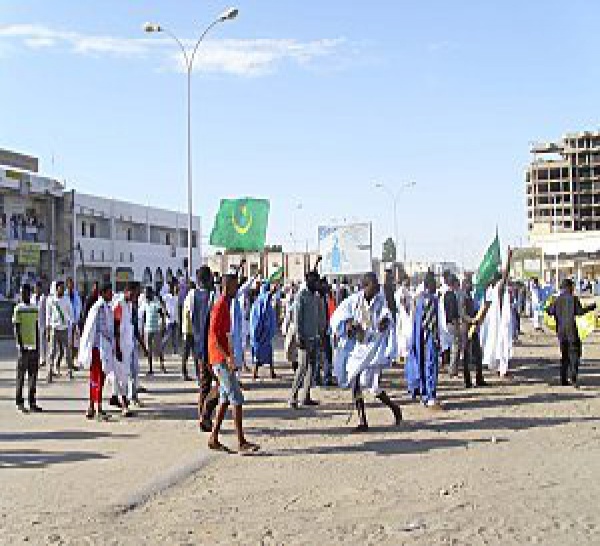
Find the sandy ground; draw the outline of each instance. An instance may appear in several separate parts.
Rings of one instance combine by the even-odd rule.
[[[440,395],[447,411],[436,415],[406,399],[398,370],[388,373],[389,392],[403,403],[405,423],[394,429],[390,412],[373,401],[368,407],[371,429],[367,435],[351,434],[349,392],[332,389],[314,391],[321,407],[295,412],[285,406],[291,375],[282,363],[278,381],[247,382],[245,423],[249,438],[264,446],[260,456],[219,455],[206,460],[206,438],[195,431],[192,390],[173,378],[159,378],[150,383],[147,408],[129,422],[87,423],[80,417],[85,381],[42,388],[40,399],[52,412],[39,416],[14,416],[11,381],[5,361],[0,378],[0,544],[309,544],[600,544],[600,337],[586,344],[581,390],[558,386],[557,347],[552,336],[528,334],[515,352],[515,380],[509,384],[488,376],[489,388],[465,390],[460,381],[441,378]],[[208,462],[182,482],[133,509],[119,509],[119,500],[134,495],[170,470]],[[229,419],[223,441],[235,446]]]

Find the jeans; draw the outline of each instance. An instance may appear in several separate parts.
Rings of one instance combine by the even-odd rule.
[[[21,407],[24,403],[23,394],[25,375],[26,373],[28,377],[28,399],[30,407],[36,406],[36,394],[37,378],[39,362],[39,355],[37,350],[24,349],[23,351],[19,351],[17,366],[16,399],[16,404]]]
[[[50,374],[54,370],[59,371],[63,356],[66,356],[67,368],[71,372],[73,368],[72,351],[69,341],[69,334],[67,329],[61,330],[52,328],[50,334],[50,341],[51,351],[50,364],[48,372]]]
[[[177,323],[171,323],[166,325],[166,329],[164,335],[162,339],[162,344],[161,348],[163,356],[168,345],[169,341],[171,341],[172,346],[174,354],[178,354],[179,328]]]

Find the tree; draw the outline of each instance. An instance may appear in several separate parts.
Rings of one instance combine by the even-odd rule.
[[[385,262],[395,262],[397,258],[397,251],[395,243],[393,239],[390,237],[383,242],[382,261]]]

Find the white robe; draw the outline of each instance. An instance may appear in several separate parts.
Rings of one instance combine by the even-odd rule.
[[[101,313],[105,313],[106,325],[114,324],[114,317],[111,305],[100,298],[92,307],[88,315],[80,341],[80,347],[78,357],[78,364],[82,367],[87,369],[91,366],[92,356],[98,323],[98,318]],[[123,363],[118,361],[115,356],[115,347],[114,336],[112,339],[104,335],[100,335],[100,356],[104,373],[108,376],[112,374],[116,380],[119,387],[120,392],[127,393],[127,386],[129,366],[125,367]],[[120,390],[124,384],[124,390]],[[109,332],[111,328],[109,325]]]
[[[410,313],[405,309],[404,300],[407,296],[407,288],[400,288],[396,291],[395,298],[397,307],[396,330],[398,357],[406,358],[408,355],[412,340],[413,332],[413,304],[410,305]]]
[[[384,294],[381,292],[368,304],[362,291],[351,296],[342,302],[336,310],[331,319],[331,330],[339,341],[335,350],[334,359],[334,373],[341,386],[347,388],[353,385],[355,380],[359,377],[361,387],[367,389],[374,395],[381,393],[380,380],[383,369],[391,366],[392,362],[397,357],[396,332],[391,313],[387,306]],[[366,334],[364,343],[348,339],[345,333],[345,326],[349,319],[361,324]],[[385,332],[380,333],[378,327],[383,318],[388,318],[391,323]]]
[[[542,329],[542,323],[543,313],[541,309],[540,294],[540,288],[532,287],[531,292],[532,319],[534,329]]]
[[[445,294],[449,291],[449,287],[447,285],[443,284],[440,290],[438,312],[439,332],[441,348],[442,352],[449,350],[451,348],[454,341],[454,333],[450,332],[447,324],[445,312],[444,299]]]
[[[132,321],[132,308],[131,303],[126,302],[124,298],[120,297],[113,302],[113,313],[117,306],[121,307],[122,312],[120,324],[119,340],[122,357],[122,361],[119,361],[115,355],[114,362],[114,368],[110,376],[113,386],[113,394],[120,396],[126,396],[128,390],[131,366],[134,348],[134,333]]]
[[[512,355],[512,316],[509,291],[505,288],[501,308],[500,304],[499,283],[496,286],[488,288],[486,295],[486,301],[490,301],[490,307],[482,326],[480,335],[483,354],[483,362],[489,369],[498,371],[502,377],[508,372],[509,362]]]

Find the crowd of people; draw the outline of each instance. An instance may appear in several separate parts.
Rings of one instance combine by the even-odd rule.
[[[461,367],[465,388],[485,387],[484,367],[509,380],[513,344],[519,340],[521,315],[529,315],[535,328],[541,328],[541,315],[544,309],[556,320],[561,352],[561,383],[576,385],[581,349],[575,318],[593,310],[596,306],[584,307],[574,293],[574,282],[566,279],[561,294],[548,307],[546,290],[535,280],[528,284],[510,281],[510,251],[507,266],[485,286],[477,285],[471,273],[462,278],[445,271],[439,284],[433,272],[428,272],[420,284],[412,286],[407,275],[397,280],[390,271],[381,285],[376,273],[367,273],[356,287],[342,281],[331,284],[319,274],[319,261],[300,285],[243,276],[244,262],[219,279],[206,265],[198,271],[196,282],[174,280],[160,290],[131,283],[122,293],[114,294],[112,286],[95,284],[88,298],[81,298],[72,279],[54,281],[47,292],[43,283],[24,284],[13,317],[18,351],[16,404],[20,411],[26,412],[23,390],[27,375],[29,412],[41,412],[35,393],[39,366],[45,369],[48,383],[60,376],[63,360],[67,377],[72,380],[75,370],[86,370],[89,375],[89,402],[85,414],[88,419],[109,420],[103,405],[105,385],[110,387],[109,405],[119,408],[124,418],[132,415],[132,407],[142,407],[141,357],[147,357],[146,376],[153,376],[157,358],[161,373],[167,373],[165,355],[169,347],[180,359],[182,380],[198,382],[198,427],[208,435],[208,446],[214,450],[231,451],[218,439],[222,423],[231,406],[240,453],[252,453],[260,448],[246,439],[243,429],[243,373],[256,380],[264,366],[275,380],[274,340],[280,330],[284,339],[284,353],[294,373],[288,403],[293,410],[320,405],[313,395],[313,386],[344,388],[350,392],[358,417],[358,433],[368,430],[365,397],[368,393],[390,410],[395,424],[402,422],[402,410],[383,388],[382,374],[396,363],[403,362],[407,389],[411,397],[433,411],[444,410],[438,398],[438,380],[441,370],[458,379]],[[193,363],[194,378],[189,370],[190,357]]]

